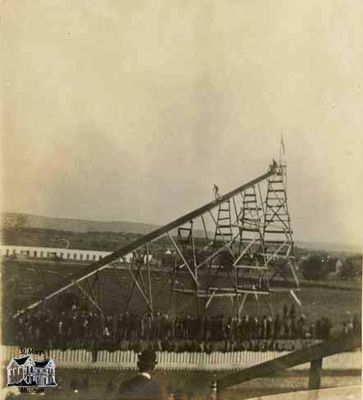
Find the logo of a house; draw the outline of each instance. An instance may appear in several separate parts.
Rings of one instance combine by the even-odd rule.
[[[55,379],[55,364],[52,359],[48,359],[41,361],[34,361],[31,355],[15,358],[13,358],[9,363],[7,367],[7,386],[30,387],[52,387],[57,386]]]

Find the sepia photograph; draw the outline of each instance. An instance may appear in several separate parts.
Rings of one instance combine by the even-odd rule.
[[[363,42],[362,3],[346,0],[2,0],[1,5],[1,164],[0,229],[1,291],[0,314],[1,366],[0,399],[119,400],[361,400],[362,354],[361,346],[363,222]]]

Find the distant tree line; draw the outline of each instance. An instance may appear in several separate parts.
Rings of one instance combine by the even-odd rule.
[[[308,280],[321,280],[326,278],[329,273],[335,273],[340,279],[352,279],[361,277],[362,271],[362,255],[356,255],[344,258],[345,259],[335,258],[331,258],[326,255],[317,253],[319,254],[313,254],[301,263],[303,277]],[[338,269],[336,263],[340,264]]]

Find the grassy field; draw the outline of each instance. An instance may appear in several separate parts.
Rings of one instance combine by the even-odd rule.
[[[41,298],[69,282],[81,273],[86,264],[68,264],[56,262],[13,261],[7,260],[2,264],[3,304],[5,317],[19,309]],[[56,378],[59,385],[57,389],[47,390],[46,395],[38,398],[51,398],[59,400],[106,400],[115,398],[119,383],[130,376],[133,372],[109,370],[74,370],[57,368]],[[309,322],[324,316],[329,317],[334,323],[340,323],[350,318],[356,313],[360,314],[361,306],[361,291],[358,283],[351,282],[343,288],[308,286],[304,285],[298,294],[302,302],[302,310],[306,315]],[[227,391],[223,397],[233,400],[244,399],[270,394],[303,390],[307,389],[308,376],[306,372],[298,371],[261,379],[252,380]],[[166,393],[171,392],[175,393],[175,398],[193,400],[206,399],[209,392],[209,385],[215,374],[204,372],[176,372],[156,371],[156,377]],[[130,280],[124,275],[117,282],[113,271],[109,270],[102,275],[101,283],[104,295],[104,303],[109,312],[121,312],[124,305],[124,293]],[[322,388],[361,384],[361,378],[358,372],[323,371]],[[169,294],[168,285],[164,278],[159,275],[154,279],[154,292],[161,291],[156,301],[156,307],[163,311],[169,311]],[[261,299],[257,302],[251,295],[243,311],[252,314],[269,312],[269,306],[266,300]],[[271,296],[271,301],[275,311],[282,309],[283,305],[292,303],[292,299],[288,295],[280,293]],[[192,312],[192,301],[185,297],[178,297],[173,303],[181,313]],[[229,302],[217,302],[209,312],[227,314],[231,308]],[[143,312],[144,308],[141,296],[134,296],[130,304],[131,311]],[[58,297],[53,303],[55,307],[61,303]],[[227,373],[218,371],[217,377]],[[111,387],[110,391],[105,390],[107,385]]]
[[[3,305],[6,316],[40,299],[74,279],[81,274],[85,264],[69,264],[56,262],[28,261],[16,261],[6,260],[2,265]],[[298,294],[302,304],[302,312],[312,321],[323,316],[328,317],[333,321],[340,323],[351,318],[356,313],[360,314],[361,306],[361,290],[358,283],[355,287],[353,282],[350,286],[339,289],[335,286],[329,287],[302,286]],[[124,271],[119,274],[117,279],[113,270],[107,270],[101,275],[100,282],[102,288],[104,307],[109,313],[120,312],[124,309],[126,302],[127,289],[130,284],[129,278]],[[169,302],[170,292],[167,274],[156,274],[154,278],[153,290],[156,308],[166,313],[172,309],[179,313],[192,313],[195,308],[195,300],[185,295],[174,296],[171,303]],[[270,313],[269,296],[259,296],[258,301],[251,295],[245,305],[244,312],[250,314]],[[275,293],[270,296],[270,300],[275,312],[279,312],[285,303],[289,305],[293,303],[292,297],[286,293]],[[227,315],[232,308],[229,299],[212,303],[209,313],[214,314],[223,314]],[[142,299],[136,289],[129,305],[130,312],[143,312],[145,307]],[[55,298],[55,303],[59,302],[59,298]],[[79,294],[78,289],[75,293]]]

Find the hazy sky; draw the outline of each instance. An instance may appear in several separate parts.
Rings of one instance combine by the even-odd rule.
[[[288,162],[289,202],[296,239],[334,241],[356,244],[361,242],[363,226],[363,143],[362,81],[363,49],[362,3],[357,0],[226,0],[222,1],[184,0],[115,1],[107,0],[7,0],[2,5],[3,100],[2,149],[3,166],[3,207],[5,211],[18,211],[52,216],[107,220],[126,220],[162,224],[210,200],[214,182],[225,192],[265,172],[272,157],[277,157],[281,130],[284,134]]]

